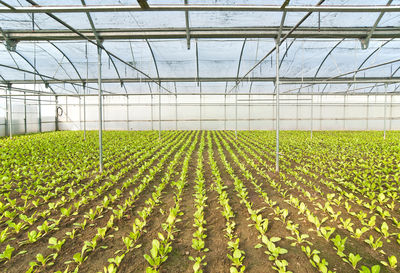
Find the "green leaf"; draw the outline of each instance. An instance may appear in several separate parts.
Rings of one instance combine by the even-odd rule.
[[[236,249],[233,254],[233,257],[237,259],[239,259],[242,255],[241,251],[238,249]]]

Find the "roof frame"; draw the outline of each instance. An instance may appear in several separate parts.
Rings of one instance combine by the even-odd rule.
[[[102,44],[102,41],[99,35],[98,34],[97,30],[91,16],[89,12],[86,12],[87,17],[92,29],[93,33],[94,34],[96,38],[97,44]],[[115,70],[117,74],[118,78],[122,79],[121,78],[120,74],[116,66],[114,61],[111,57],[108,51],[105,51]],[[122,80],[120,81],[121,87],[124,87],[126,93],[128,93],[126,88],[123,84],[123,82]],[[85,6],[86,6],[85,0],[81,0],[82,5]],[[145,0],[144,1],[147,3]]]
[[[41,79],[44,84],[55,94],[57,93],[53,89],[48,82],[46,82],[35,66],[24,56],[20,52],[16,51],[14,53],[18,54],[28,65],[32,67],[32,69],[37,73],[33,75],[38,75]]]
[[[360,40],[361,42],[361,47],[362,49],[366,49],[368,48],[370,39],[373,33],[377,27],[377,26],[384,15],[385,13],[383,10],[379,15],[374,24],[368,33],[366,37],[366,38]],[[386,6],[390,6],[393,1],[394,0],[388,0]]]
[[[61,50],[58,46],[54,45],[56,44],[50,41],[47,41],[48,43],[54,47],[58,51],[62,54],[71,65],[80,79],[82,80],[82,84],[84,82],[81,76],[76,67],[69,57],[67,56],[65,52]],[[28,13],[27,16],[29,16],[32,21],[33,24],[39,29],[40,29],[40,27]],[[66,72],[64,68],[59,64],[60,67]],[[46,51],[50,56],[55,57],[50,54],[50,53]],[[77,89],[73,86],[76,92],[78,93]]]
[[[242,11],[263,12],[280,12],[284,11],[289,12],[325,12],[354,13],[377,12],[400,12],[400,5],[393,6],[379,5],[359,5],[355,6],[345,5],[326,5],[322,6],[318,5],[314,6],[300,5],[282,7],[282,5],[221,5],[199,4],[190,4],[158,5],[154,4],[148,8],[143,8],[137,5],[92,5],[88,6],[72,5],[43,6],[37,5],[33,7],[16,7],[14,12],[10,7],[0,7],[0,13],[9,13],[13,12],[20,13],[71,13],[94,12],[145,12],[160,11],[164,12],[179,11],[206,11],[208,12],[217,11],[244,12]]]
[[[356,76],[358,72],[363,66],[372,56],[386,45],[395,39],[392,38],[381,45],[369,54],[358,67],[356,71],[354,73],[353,78],[356,78]],[[347,91],[349,91],[351,87],[351,84],[349,84]]]
[[[81,33],[77,30],[56,16],[49,12],[46,12],[46,15],[53,19],[79,36],[84,40],[86,40],[90,43],[98,47],[107,52],[113,57],[128,66],[140,73],[142,74],[158,85],[164,90],[168,91],[166,92],[172,93],[171,91],[162,86],[151,77],[147,74],[136,67],[123,60],[123,59],[119,57],[105,48],[103,45],[93,41],[88,37]],[[33,5],[37,5],[37,3],[32,0],[25,0],[28,2]]]
[[[5,34],[0,36],[0,40],[27,41],[46,41],[91,40],[96,39],[92,29],[75,29],[75,31],[67,30],[37,30],[33,31],[29,29],[23,30],[3,30]],[[98,36],[103,40],[114,40],[157,39],[186,39],[187,35],[186,30],[182,28],[131,28],[127,29],[96,29]],[[190,38],[199,39],[222,38],[276,38],[281,27],[271,26],[273,27],[253,27],[231,28],[222,27],[212,28],[208,27],[198,28],[190,28]],[[352,27],[348,28],[332,27],[324,27],[320,28],[314,27],[297,27],[295,31],[290,31],[294,28],[282,26],[282,35],[286,37],[289,33],[291,38],[319,38],[323,39],[332,38],[350,38],[361,39],[365,38],[365,33],[371,28],[365,27]],[[398,27],[377,27],[371,35],[371,38],[400,38],[400,32]]]
[[[237,87],[239,83],[243,80],[257,67],[269,56],[275,51],[277,47],[275,45],[270,51],[253,66],[251,67],[249,71],[244,74],[239,80],[228,92],[229,93]],[[279,44],[278,46],[280,46],[289,36],[291,34],[312,14],[312,12],[308,12],[295,26],[291,28],[289,32],[285,34],[283,38],[278,40]],[[282,18],[280,26],[280,31],[278,32],[278,36],[280,39],[279,32],[281,32],[283,27],[283,23],[285,19],[286,14],[284,11],[284,16],[282,16]],[[320,6],[325,0],[319,0],[319,1],[316,5],[316,6]]]
[[[303,83],[306,84],[310,83],[325,84],[337,84],[360,83],[373,83],[386,82],[391,83],[396,82],[400,82],[400,77],[366,77],[353,79],[353,77],[341,77],[338,76],[334,77],[320,77],[316,78],[312,77],[280,77],[280,84],[299,84]],[[235,83],[238,77],[165,77],[160,79],[161,82],[184,82],[188,83],[191,82],[195,83],[200,82],[231,82]],[[80,86],[80,79],[66,79],[48,78],[45,82],[53,84],[58,83],[75,84]],[[252,77],[243,82],[275,82],[275,77]],[[152,83],[152,81],[148,79],[138,78],[123,78],[124,83]],[[105,84],[115,83],[119,83],[119,78],[102,78],[102,82]],[[16,84],[32,84],[33,80],[22,80],[16,80],[8,81]],[[97,78],[88,78],[86,83],[96,83]],[[18,70],[17,68],[0,64],[0,66]],[[21,72],[28,72],[23,69],[19,69]],[[29,73],[35,74],[33,71]],[[346,74],[351,74],[352,72]]]

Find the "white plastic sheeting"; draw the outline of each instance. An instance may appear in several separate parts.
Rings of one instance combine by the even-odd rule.
[[[236,77],[240,53],[244,39],[205,39],[191,40],[191,49],[187,50],[186,39],[153,40],[105,41],[104,47],[125,61],[136,67],[157,81],[155,61],[158,67],[160,77],[197,77],[196,42],[198,50],[199,77]],[[281,47],[281,69],[280,73],[282,77],[332,77],[361,68],[393,60],[400,47],[400,39],[371,40],[368,49],[361,50],[360,40],[350,39],[340,42],[340,39],[289,39]],[[17,53],[8,52],[4,45],[0,46],[0,57],[1,61],[0,72],[2,82],[20,79],[33,79],[33,67],[29,64],[35,64],[37,70],[45,80],[51,78],[59,80],[97,78],[97,50],[95,46],[84,41],[53,42],[54,46],[47,42],[18,42]],[[100,13],[91,13],[96,29],[151,28],[185,28],[185,12],[140,12]],[[207,12],[190,12],[190,27],[264,27],[279,26],[283,12]],[[320,22],[318,13],[314,13],[300,26],[305,27],[362,27],[371,28],[378,17],[380,13],[347,13],[325,12],[320,14]],[[246,39],[239,74],[239,78],[243,75],[268,52],[274,47],[274,39]],[[114,59],[116,69],[103,51],[102,77],[112,79],[118,78],[118,72],[121,78],[145,78],[145,76],[119,61]],[[0,27],[4,30],[32,30],[32,14],[19,14],[5,13],[0,15]],[[364,71],[355,75],[357,77],[396,77],[400,62],[391,64]],[[56,13],[58,17],[76,29],[91,29],[86,13]],[[65,27],[45,14],[34,14],[34,28],[44,30],[59,29],[65,31]],[[189,4],[246,5],[266,5],[265,1],[257,0],[191,0]],[[275,77],[275,71],[273,63],[275,57],[273,53],[248,76],[251,77]],[[387,0],[329,0],[322,5],[387,5]],[[400,14],[386,12],[377,27],[400,26]],[[302,12],[289,12],[286,18],[284,26],[291,27],[297,24],[306,13]],[[86,1],[86,5],[133,5],[132,1],[124,0],[115,0],[99,1]],[[57,1],[36,0],[39,5],[82,5],[80,0]],[[66,84],[63,88],[53,87],[58,93],[79,92],[80,88]],[[316,5],[318,0],[292,0],[289,5]],[[183,4],[179,0],[163,1],[150,0],[148,4]],[[8,0],[7,3],[14,6],[31,6],[24,0]],[[113,85],[104,84],[104,88],[112,92],[125,92],[124,88],[114,89]],[[282,0],[268,1],[267,5],[282,5]],[[21,68],[29,72],[21,72],[9,67]],[[400,5],[400,0],[394,0],[391,5]],[[213,92],[223,92],[225,88],[217,88]],[[150,48],[154,51],[155,63],[151,53]],[[326,57],[335,44],[335,49]],[[187,92],[179,87],[178,92]],[[37,82],[41,81],[40,77],[36,76]]]
[[[384,130],[384,115],[385,99],[384,95],[301,95],[281,95],[281,130],[310,130],[312,120],[314,130]],[[217,95],[187,95],[169,95],[161,97],[161,130],[194,130],[199,129],[218,130],[223,129],[234,130],[236,122],[235,117],[236,106],[235,101],[235,95]],[[104,130],[157,130],[159,121],[159,95],[150,96],[146,95],[135,96],[131,95],[128,106],[126,97],[106,97],[104,101]],[[238,98],[238,130],[273,130],[275,125],[275,108],[274,95],[248,95],[240,94]],[[83,126],[83,103],[80,108],[78,98],[68,98],[66,103],[64,99],[60,102],[64,112],[60,119],[60,130],[81,130]],[[386,115],[387,130],[400,130],[400,97],[387,94]],[[87,98],[87,116],[86,124],[89,131],[98,129],[97,113],[98,107],[96,98]],[[313,116],[311,116],[311,107],[313,107]]]

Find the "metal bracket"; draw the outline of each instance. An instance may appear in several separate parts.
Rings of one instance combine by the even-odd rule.
[[[147,0],[137,0],[137,1],[141,8],[145,9],[149,9],[150,7],[148,3],[147,4]]]
[[[14,52],[16,51],[16,48],[19,41],[12,39],[10,39],[8,34],[4,32],[4,31],[1,27],[0,30],[3,37],[4,37],[6,49],[9,51]]]
[[[369,40],[366,36],[366,38],[361,38],[359,39],[361,44],[361,49],[364,50],[368,49],[369,45]]]
[[[46,89],[49,88],[49,83],[47,82],[45,82],[45,87]]]

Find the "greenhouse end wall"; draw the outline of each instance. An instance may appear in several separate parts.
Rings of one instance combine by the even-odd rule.
[[[54,99],[51,97],[45,97],[40,99],[39,103],[39,96],[21,96],[21,93],[15,92],[14,96],[11,100],[11,108],[10,105],[10,100],[5,96],[0,96],[0,136],[10,136],[9,117],[9,108],[12,112],[12,135],[19,135],[32,133],[54,131],[56,130],[55,117],[56,112]]]
[[[273,95],[237,94],[237,106],[236,105],[236,95],[184,95],[161,95],[161,110],[159,106],[160,95],[104,96],[103,127],[106,130],[159,130],[159,113],[161,113],[161,130],[196,130],[200,129],[209,130],[234,130],[236,126],[236,107],[237,107],[237,130],[275,130],[275,103]],[[311,130],[311,116],[313,130],[384,130],[385,122],[385,95],[300,95],[281,95],[280,120],[280,129],[285,130]],[[60,100],[60,106],[63,110],[63,114],[59,118],[59,130],[82,130],[84,121],[83,98],[69,97]],[[386,130],[400,130],[400,96],[392,95],[386,95]],[[87,97],[85,102],[86,108],[86,127],[89,131],[98,129],[98,97]]]

